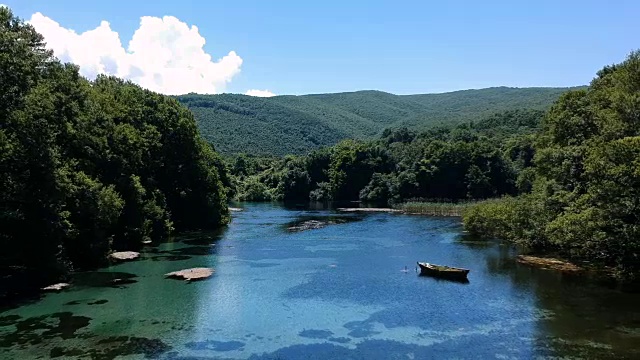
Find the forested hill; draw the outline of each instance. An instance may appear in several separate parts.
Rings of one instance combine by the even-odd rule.
[[[568,88],[517,88],[497,87],[477,90],[467,90],[438,94],[398,95],[377,91],[363,91],[343,93],[261,98],[236,94],[204,95],[193,94],[178,96],[178,100],[190,108],[194,114],[204,137],[215,145],[217,150],[229,154],[242,152],[266,155],[300,154],[322,146],[333,145],[346,138],[370,138],[379,136],[384,129],[405,126],[419,130],[438,124],[477,120],[498,112],[523,108],[545,110]]]

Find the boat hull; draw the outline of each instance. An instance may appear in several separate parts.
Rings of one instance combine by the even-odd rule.
[[[467,276],[470,270],[466,269],[449,267],[430,264],[428,263],[422,263],[418,262],[418,267],[419,265],[421,271],[420,275],[432,276],[438,278],[463,281],[467,280]]]

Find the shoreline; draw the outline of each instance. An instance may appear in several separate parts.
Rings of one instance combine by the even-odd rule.
[[[545,270],[549,270],[570,273],[582,273],[588,270],[583,267],[579,266],[567,260],[556,258],[558,257],[519,254],[515,258],[516,262],[529,266],[539,268]]]
[[[533,253],[535,254],[519,254],[514,257],[514,261],[522,265],[542,270],[554,272],[560,274],[571,275],[597,285],[615,289],[619,291],[630,293],[640,293],[640,279],[626,279],[616,276],[614,269],[610,267],[594,265],[587,262],[582,263],[569,260],[556,254]]]

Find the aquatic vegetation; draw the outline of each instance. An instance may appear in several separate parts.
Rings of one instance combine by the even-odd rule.
[[[414,214],[436,216],[451,216],[460,217],[467,208],[475,202],[432,202],[408,201],[395,205],[394,208],[395,208],[409,214]]]
[[[296,232],[316,229],[320,229],[330,225],[334,225],[343,224],[351,222],[360,221],[362,217],[348,216],[330,216],[316,217],[308,216],[306,217],[302,217],[294,221],[290,222],[285,225],[286,229],[291,232]]]

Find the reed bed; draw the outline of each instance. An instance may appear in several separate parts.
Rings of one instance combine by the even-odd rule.
[[[436,202],[414,201],[409,201],[400,204],[396,204],[394,208],[409,214],[415,214],[435,216],[445,216],[460,217],[466,208],[475,203],[476,202]]]

